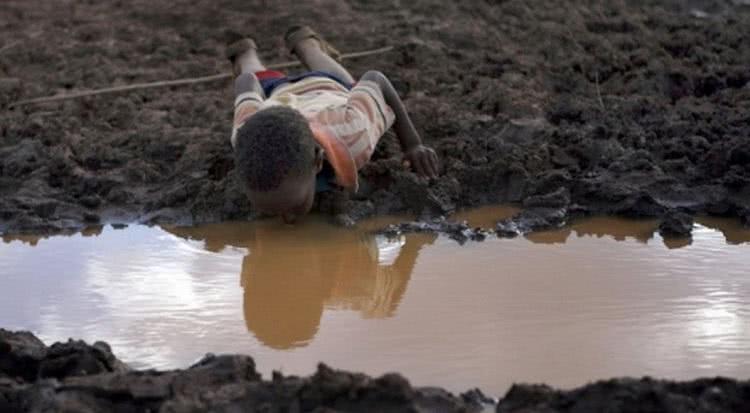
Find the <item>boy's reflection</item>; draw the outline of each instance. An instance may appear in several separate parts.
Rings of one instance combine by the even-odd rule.
[[[393,315],[404,294],[419,251],[425,243],[433,243],[435,235],[411,235],[408,242],[372,236],[360,231],[335,227],[319,221],[308,219],[293,227],[281,226],[276,222],[237,223],[213,225],[200,228],[164,228],[178,236],[205,241],[205,248],[211,251],[219,251],[228,245],[245,248],[250,251],[243,259],[240,281],[244,291],[244,312],[247,328],[263,343],[271,348],[284,349],[307,345],[314,337],[319,327],[324,307],[358,311],[366,318],[385,318]]]

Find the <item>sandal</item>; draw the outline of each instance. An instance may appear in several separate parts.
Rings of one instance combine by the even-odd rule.
[[[340,60],[342,54],[321,36],[308,26],[293,26],[285,33],[285,40],[286,46],[290,52],[294,53],[294,50],[298,43],[304,40],[311,38],[316,39],[319,43],[323,51],[336,60]]]

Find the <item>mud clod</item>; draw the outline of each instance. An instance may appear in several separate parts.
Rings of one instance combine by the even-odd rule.
[[[524,210],[512,217],[504,220],[497,223],[495,229],[496,234],[501,237],[513,237],[526,234],[535,231],[557,228],[563,226],[567,222],[568,216],[568,210],[566,207],[558,208],[549,208],[537,207]]]
[[[672,382],[647,378],[637,379],[624,378],[601,381],[570,391],[559,391],[544,385],[514,385],[500,401],[496,409],[497,413],[547,412],[551,413],[582,412],[610,412],[614,413],[639,412],[720,412],[741,411],[747,408],[750,395],[750,382],[740,382],[723,378],[701,379],[690,382]]]
[[[683,212],[675,211],[671,211],[665,215],[660,224],[658,229],[660,234],[664,237],[690,237],[694,225],[694,221],[693,217]]]
[[[406,222],[390,225],[380,231],[380,233],[389,237],[395,237],[407,233],[428,233],[443,234],[456,241],[462,244],[468,241],[484,241],[488,235],[488,231],[479,227],[472,228],[465,222],[448,221],[444,216],[430,221],[420,221]]]
[[[66,343],[56,343],[49,347],[45,346],[42,342],[30,333],[26,332],[13,332],[0,328],[0,348],[5,348],[5,351],[0,351],[0,377],[19,378],[26,381],[32,381],[43,378],[58,378],[127,370],[126,366],[114,357],[107,343],[98,342],[91,346],[81,341],[70,341]]]

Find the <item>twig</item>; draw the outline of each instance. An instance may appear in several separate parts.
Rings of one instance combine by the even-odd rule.
[[[0,53],[4,52],[21,43],[20,39],[16,41],[13,41],[1,47],[0,48]]]
[[[598,100],[602,110],[606,111],[602,97],[599,82],[599,78],[598,71],[596,71],[595,74],[595,83]]]
[[[129,91],[161,87],[178,86],[216,81],[229,78],[234,75],[230,73],[222,73],[209,76],[143,83],[139,83],[127,85],[62,94],[55,95],[22,100],[11,103],[8,107],[11,108],[23,105],[58,101],[103,94]],[[380,48],[358,52],[354,52],[341,55],[341,59],[349,59],[385,53],[393,50],[393,45]],[[303,65],[298,61],[291,61],[268,65],[268,69],[282,69]]]

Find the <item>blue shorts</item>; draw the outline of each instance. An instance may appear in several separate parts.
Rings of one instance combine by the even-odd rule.
[[[270,96],[275,89],[280,86],[287,83],[294,83],[310,77],[323,77],[331,79],[337,82],[349,90],[354,86],[335,75],[324,71],[312,71],[293,76],[287,76],[282,72],[271,70],[266,70],[255,73],[263,89],[266,96]]]

